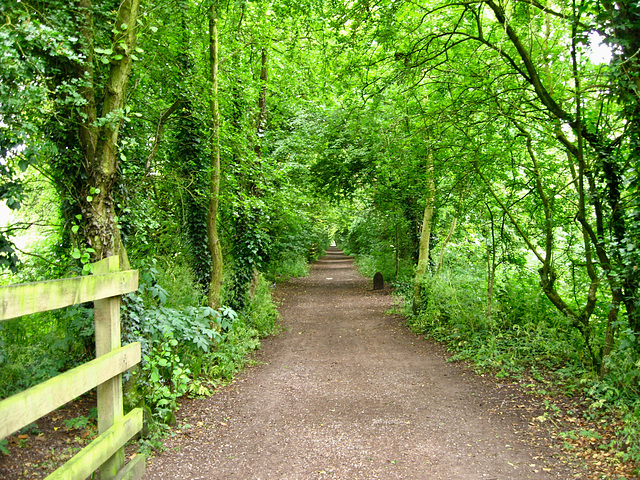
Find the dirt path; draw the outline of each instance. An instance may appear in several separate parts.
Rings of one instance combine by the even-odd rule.
[[[349,259],[335,249],[313,266],[310,277],[294,280],[279,290],[283,300],[281,324],[287,332],[267,340],[257,358],[261,364],[244,372],[236,382],[207,399],[187,402],[179,416],[179,422],[193,425],[167,442],[167,451],[150,461],[145,479],[402,479],[543,479],[572,477],[563,465],[554,461],[547,446],[527,446],[527,421],[500,408],[499,388],[446,361],[441,348],[408,333],[399,317],[384,315],[394,302],[388,291],[372,291],[369,281],[358,274]]]

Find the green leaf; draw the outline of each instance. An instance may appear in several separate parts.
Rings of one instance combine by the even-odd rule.
[[[154,26],[151,26],[150,29],[153,33],[156,33],[158,30],[158,28]]]
[[[80,259],[82,255],[78,248],[74,248],[71,253],[72,258],[76,259]]]
[[[73,225],[71,229],[74,234],[77,234],[79,230],[80,227],[77,225]]]
[[[91,202],[93,201],[93,197],[91,196],[87,196],[86,198],[87,202]]]

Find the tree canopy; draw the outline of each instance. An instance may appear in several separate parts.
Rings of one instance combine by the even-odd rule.
[[[499,338],[527,327],[539,332],[530,345],[554,372],[569,360],[587,376],[616,389],[616,399],[638,395],[640,336],[640,172],[640,77],[638,4],[624,0],[485,0],[453,1],[356,0],[352,2],[239,0],[21,1],[2,0],[0,35],[0,196],[6,206],[0,238],[0,263],[7,272],[5,283],[89,271],[91,262],[115,254],[150,274],[147,295],[157,303],[166,292],[155,279],[181,272],[195,294],[179,300],[187,305],[240,312],[250,309],[262,275],[273,281],[295,274],[333,240],[357,257],[364,274],[382,271],[412,308],[406,312],[415,329],[463,345]],[[544,348],[553,332],[561,332],[566,346]],[[637,401],[625,404],[629,412],[639,408]]]

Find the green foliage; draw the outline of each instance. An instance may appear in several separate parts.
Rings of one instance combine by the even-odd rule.
[[[278,312],[272,301],[268,284],[261,278],[254,297],[240,314],[229,307],[223,307],[217,311],[207,307],[183,306],[178,309],[170,295],[168,290],[180,293],[189,292],[175,284],[176,280],[188,281],[190,273],[182,268],[173,269],[173,275],[167,275],[168,270],[159,271],[156,261],[144,264],[140,272],[140,291],[126,296],[122,313],[127,341],[138,341],[142,342],[143,360],[140,368],[131,378],[133,385],[128,386],[127,402],[129,407],[143,405],[150,415],[150,435],[144,443],[147,448],[159,448],[158,436],[162,435],[173,421],[180,397],[187,395],[205,395],[211,392],[211,386],[231,379],[234,373],[246,363],[248,353],[260,346],[259,337],[270,334],[275,327]],[[166,289],[159,284],[165,280]]]
[[[282,282],[294,277],[306,277],[309,273],[307,258],[299,254],[291,253],[287,254],[281,254],[276,260],[272,260],[266,268],[265,275],[269,280],[277,282]]]
[[[621,425],[613,450],[623,453],[624,461],[640,462],[639,434],[640,420],[640,404],[637,399],[640,392],[640,362],[635,335],[629,328],[621,332],[621,340],[605,362],[605,375],[599,379],[584,344],[584,337],[541,294],[524,272],[511,268],[497,285],[491,317],[487,316],[486,284],[482,277],[472,274],[473,269],[461,270],[446,269],[439,275],[425,280],[424,289],[427,300],[417,315],[406,309],[409,325],[415,332],[445,343],[454,354],[452,360],[471,361],[479,371],[494,373],[497,377],[518,378],[525,373],[547,384],[552,390],[590,399],[589,415],[598,418],[604,411],[621,418]],[[412,288],[399,291],[407,298],[411,298]]]
[[[94,357],[95,353],[93,330],[93,310],[77,305],[57,312],[49,312],[5,321],[0,324],[0,367],[3,373],[0,377],[0,397],[4,398],[49,379]]]
[[[373,277],[377,271],[382,273],[384,280],[395,283],[406,281],[412,277],[413,271],[413,266],[410,260],[404,259],[399,259],[399,272],[396,276],[396,261],[394,252],[381,252],[375,251],[368,255],[365,254],[356,256],[355,263],[360,273],[367,277]]]
[[[170,331],[165,331],[162,339],[155,339],[151,341],[148,350],[148,354],[143,357],[141,382],[144,387],[146,404],[151,409],[156,425],[174,424],[174,413],[177,409],[177,400],[188,391],[190,370],[184,366],[178,353],[178,342]]]
[[[271,334],[277,327],[277,322],[279,315],[277,307],[272,298],[270,285],[264,277],[260,276],[254,297],[249,304],[244,315],[248,327],[255,329],[259,337],[265,337]]]
[[[248,288],[255,274],[264,266],[268,259],[268,255],[271,239],[267,232],[267,228],[263,225],[267,224],[269,219],[260,208],[255,207],[250,209],[244,208],[234,212],[234,234],[231,240],[233,260],[233,276],[231,284],[227,290],[227,303],[236,310],[244,310],[248,300]]]
[[[308,275],[308,269],[307,262],[317,259],[328,247],[330,242],[328,228],[326,224],[320,221],[302,207],[297,208],[287,208],[271,217],[278,220],[272,224],[271,231],[272,240],[269,249],[269,258],[263,268],[264,273],[270,281],[284,281],[292,277],[299,277]]]
[[[624,452],[623,459],[632,461],[636,463],[640,463],[640,401],[636,400],[620,407],[623,413],[623,419],[622,417],[623,426],[619,434],[617,450]]]
[[[63,420],[63,424],[67,429],[71,429],[82,430],[86,428],[92,424],[95,424],[97,419],[97,408],[93,407],[89,412],[88,416],[80,415],[80,416]]]
[[[220,338],[220,332],[213,326],[226,326],[229,321],[223,314],[208,307],[194,307],[190,306],[179,309],[165,306],[170,298],[168,293],[157,281],[158,270],[154,267],[156,262],[151,262],[140,271],[140,283],[138,292],[128,294],[123,302],[122,321],[125,338],[128,342],[141,341],[143,346],[143,354],[147,354],[155,343],[163,342],[166,337],[180,341],[181,349],[184,355],[197,355],[204,352],[208,352],[214,342]]]
[[[208,166],[209,156],[205,148],[206,142],[205,135],[200,127],[201,123],[194,111],[194,106],[190,99],[186,99],[181,108],[178,115],[174,150],[171,159],[182,181],[190,187],[184,200],[186,208],[183,213],[183,221],[185,225],[186,246],[190,249],[194,274],[203,293],[208,292],[211,273],[211,256],[208,248],[206,223],[207,219]],[[181,54],[186,57],[189,53],[185,51]]]
[[[257,330],[246,325],[245,322],[236,322],[233,326],[226,334],[223,341],[218,344],[215,350],[203,356],[200,372],[202,376],[211,380],[224,382],[232,379],[235,372],[242,368],[247,363],[248,359],[247,355],[254,350],[260,347]]]
[[[371,277],[378,271],[382,273],[385,280],[390,282],[405,281],[413,275],[413,250],[414,244],[408,231],[408,226],[401,212],[389,213],[374,207],[362,210],[359,215],[354,218],[351,224],[341,235],[345,252],[356,256],[356,264],[361,273],[366,276]]]
[[[454,358],[473,361],[479,368],[497,372],[499,376],[517,376],[526,369],[534,367],[554,371],[569,365],[585,370],[589,368],[588,358],[582,358],[579,352],[583,351],[581,338],[565,318],[555,308],[542,298],[536,288],[529,283],[514,282],[505,278],[496,295],[491,316],[487,317],[487,299],[484,281],[480,278],[467,273],[447,271],[440,275],[426,279],[424,287],[426,301],[418,315],[409,315],[409,324],[413,330],[448,344],[450,349],[456,352]]]

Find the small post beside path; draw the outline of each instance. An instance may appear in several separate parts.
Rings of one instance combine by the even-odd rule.
[[[378,272],[376,272],[373,278],[373,290],[380,290],[384,289],[384,281],[382,273]]]

